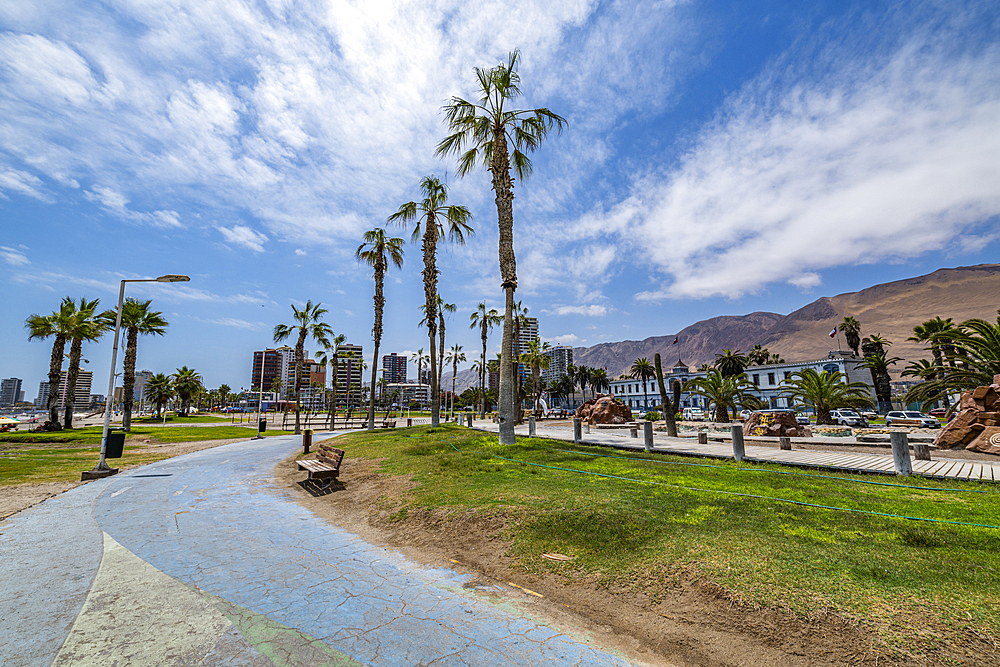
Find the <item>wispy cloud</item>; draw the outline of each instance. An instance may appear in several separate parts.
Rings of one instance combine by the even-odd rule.
[[[579,315],[599,317],[607,314],[607,307],[603,305],[595,304],[589,305],[558,305],[550,309],[541,310],[542,314],[567,315]]]
[[[30,264],[30,261],[22,251],[8,246],[0,246],[0,256],[9,264],[16,266],[21,266]]]
[[[90,201],[97,203],[108,212],[123,220],[139,223],[144,223],[159,227],[176,228],[184,227],[180,222],[178,212],[167,210],[160,210],[149,212],[141,212],[130,209],[127,205],[129,201],[123,194],[109,187],[95,184],[90,190],[84,192],[84,196]]]
[[[819,269],[841,265],[894,261],[948,248],[955,239],[993,233],[989,220],[1000,214],[1000,179],[996,178],[997,157],[1000,153],[1000,48],[964,38],[956,25],[930,31],[911,26],[906,39],[888,53],[853,55],[845,42],[830,44],[808,69],[795,64],[797,53],[789,53],[730,99],[717,119],[699,134],[677,170],[646,179],[611,215],[626,215],[632,238],[642,239],[642,255],[671,278],[662,288],[638,293],[639,300],[679,297],[737,296],[783,280],[806,290],[821,284]]]
[[[578,341],[580,339],[574,334],[566,334],[552,337],[540,337],[544,340],[556,344],[570,345]]]
[[[263,244],[269,240],[267,236],[248,227],[240,225],[236,225],[231,228],[222,227],[219,230],[229,243],[247,248],[259,253],[264,252],[264,248]]]

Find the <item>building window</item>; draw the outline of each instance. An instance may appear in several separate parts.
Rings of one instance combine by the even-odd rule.
[[[769,385],[774,385],[775,383],[775,375],[773,372],[769,372],[771,373],[768,373],[768,381]]]
[[[759,386],[759,374],[753,374],[752,378],[754,386]]]
[[[785,371],[784,374],[784,379],[786,380],[790,379],[791,375],[791,372],[789,371]]]

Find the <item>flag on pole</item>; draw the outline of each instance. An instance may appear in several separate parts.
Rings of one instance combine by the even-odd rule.
[[[829,334],[830,337],[833,338],[837,335],[838,330],[837,327],[834,327],[834,328]]]
[[[675,345],[679,343],[679,337],[675,337],[674,341],[673,341],[672,345]]]

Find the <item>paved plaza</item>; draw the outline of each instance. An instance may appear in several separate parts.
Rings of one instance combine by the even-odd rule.
[[[424,566],[333,526],[298,504],[271,481],[275,465],[300,449],[300,438],[286,436],[226,445],[158,462],[75,488],[0,523],[0,663],[6,667],[188,665],[265,666],[282,665],[622,665],[633,664],[526,616],[510,603],[463,586],[472,578],[449,569]]]

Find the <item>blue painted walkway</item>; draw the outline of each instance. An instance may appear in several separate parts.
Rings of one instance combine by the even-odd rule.
[[[270,482],[274,467],[300,447],[298,437],[279,437],[227,445],[174,458],[81,486],[0,523],[0,664],[7,666],[185,664],[224,665],[625,665],[630,663],[494,603],[461,586],[470,579],[451,570],[420,565],[330,525],[288,498]]]

